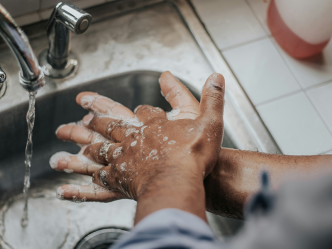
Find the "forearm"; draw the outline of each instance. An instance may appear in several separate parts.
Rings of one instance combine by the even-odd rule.
[[[268,154],[256,152],[236,150],[223,148],[220,153],[219,161],[213,171],[205,180],[207,210],[221,215],[238,218],[242,218],[243,205],[248,197],[258,190],[260,183],[260,174],[262,170],[267,170],[271,180],[271,184],[273,188],[277,188],[285,179],[293,177],[304,177],[321,170],[332,170],[332,155],[306,156],[292,156]]]

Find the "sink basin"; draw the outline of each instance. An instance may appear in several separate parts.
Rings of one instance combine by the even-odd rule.
[[[57,200],[55,196],[56,189],[63,184],[83,184],[92,182],[89,177],[63,173],[52,170],[49,165],[49,158],[58,151],[78,152],[79,148],[74,144],[58,141],[55,135],[55,130],[59,125],[80,120],[87,112],[75,103],[75,96],[82,91],[93,91],[111,98],[133,110],[138,104],[147,104],[160,107],[167,111],[172,109],[161,95],[158,80],[161,72],[169,70],[185,84],[197,99],[207,77],[214,72],[222,73],[226,80],[225,110],[224,115],[225,132],[222,146],[234,148],[256,150],[267,152],[279,152],[277,147],[249,100],[197,17],[187,0],[143,0],[137,1],[122,0],[107,3],[87,10],[93,17],[93,23],[83,35],[72,37],[72,50],[79,62],[79,66],[75,75],[63,80],[47,79],[45,86],[38,92],[36,104],[36,118],[33,138],[34,146],[31,173],[31,186],[29,206],[29,226],[23,230],[19,224],[23,213],[23,201],[24,153],[27,136],[27,128],[25,117],[28,107],[27,103],[28,97],[18,84],[18,75],[19,69],[14,58],[7,48],[0,45],[1,68],[6,72],[8,86],[6,94],[0,100],[0,248],[21,249],[57,248],[62,249],[92,249],[97,247],[84,247],[86,239],[98,240],[107,233],[111,242],[133,226],[136,202],[129,200],[123,200],[110,203],[75,203]],[[241,225],[241,221],[215,216],[208,213],[208,220],[213,230],[221,239],[234,235]],[[48,43],[44,30],[45,23],[38,23],[24,28],[36,54],[44,50]]]
[[[23,200],[22,192],[24,173],[23,167],[24,157],[24,145],[27,136],[25,118],[28,103],[20,105],[1,114],[0,132],[0,141],[8,141],[0,144],[1,157],[0,199],[2,203],[2,223],[5,229],[4,238],[14,248],[20,248],[21,242],[25,242],[27,234],[31,237],[37,236],[37,232],[42,234],[45,240],[51,241],[52,248],[58,248],[63,242],[67,249],[72,247],[84,234],[105,226],[131,228],[135,209],[135,202],[126,200],[107,204],[97,203],[88,203],[80,204],[56,200],[55,191],[61,184],[89,182],[91,178],[54,171],[49,165],[49,159],[51,155],[59,151],[67,151],[73,153],[79,153],[79,147],[74,144],[57,140],[55,133],[56,128],[62,124],[81,120],[88,112],[76,104],[75,99],[76,95],[83,91],[97,92],[114,100],[134,110],[137,105],[145,104],[160,107],[166,111],[171,111],[171,107],[161,94],[158,80],[161,73],[152,71],[128,72],[127,73],[60,91],[39,98],[36,104],[36,118],[33,138],[34,144],[34,153],[32,162],[31,189],[31,197],[29,209],[30,223],[26,229],[22,229],[18,224],[22,214]],[[53,225],[48,225],[49,231],[62,230],[57,236],[52,236],[43,229],[49,222]],[[196,89],[189,84],[184,83],[198,100],[201,96]],[[86,216],[93,208],[94,220],[93,224]],[[226,134],[224,141],[224,147],[232,146]],[[118,211],[122,210],[122,216]],[[81,228],[75,230],[75,226]],[[116,217],[112,215],[116,212]]]

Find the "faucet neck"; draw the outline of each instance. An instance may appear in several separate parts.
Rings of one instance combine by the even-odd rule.
[[[60,22],[54,20],[49,26],[47,30],[47,32],[49,43],[49,47],[47,57],[47,61],[53,68],[57,69],[61,69],[65,67],[68,61],[70,53],[70,43],[71,33],[67,27]]]
[[[21,70],[20,77],[21,84],[26,90],[31,91],[35,91],[44,85],[44,80],[41,76],[42,73],[39,68],[38,62],[30,45],[27,37],[21,29],[17,25],[13,19],[4,7],[0,3],[0,34],[8,45],[13,53],[19,65]]]

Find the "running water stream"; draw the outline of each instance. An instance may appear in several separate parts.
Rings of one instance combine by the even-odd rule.
[[[21,226],[25,228],[28,224],[28,200],[29,194],[30,180],[30,176],[31,162],[33,151],[33,145],[32,138],[33,130],[35,119],[35,99],[36,93],[34,92],[30,92],[29,95],[29,108],[26,117],[26,119],[28,127],[28,137],[25,152],[25,168],[26,168],[24,180],[24,189],[23,189],[25,205],[24,203],[24,211],[23,216],[21,222]]]

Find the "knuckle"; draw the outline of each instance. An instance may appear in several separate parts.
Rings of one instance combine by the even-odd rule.
[[[147,111],[148,111],[150,106],[148,105],[141,105],[141,107],[140,105],[136,111],[136,113],[143,113]]]
[[[209,100],[209,101],[213,101],[214,105],[219,105],[221,108],[223,105],[224,100],[223,96],[218,93],[217,93],[213,91],[214,92],[208,93],[205,95]]]

